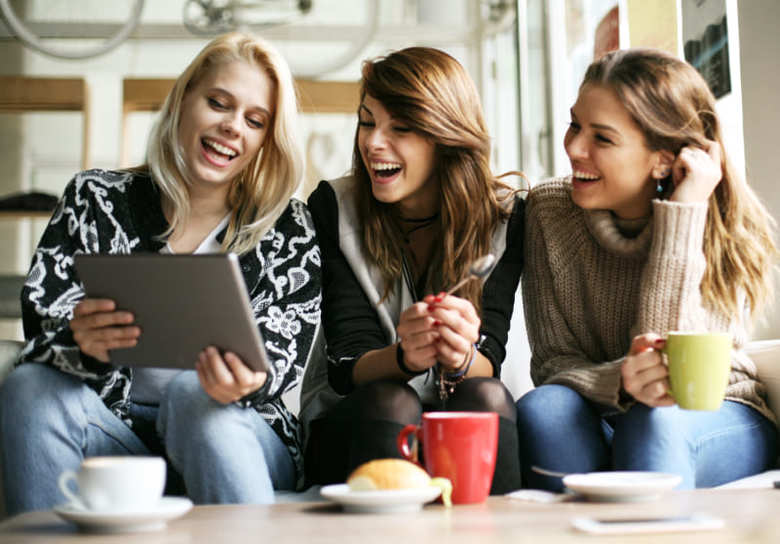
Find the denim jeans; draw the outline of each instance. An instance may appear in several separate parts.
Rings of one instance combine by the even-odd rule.
[[[84,457],[100,455],[150,455],[149,449],[129,427],[109,410],[94,391],[77,378],[46,365],[30,363],[17,367],[7,378],[0,389],[0,460],[2,467],[3,489],[9,514],[32,510],[49,509],[65,500],[58,487],[57,480],[61,472],[67,469],[76,470]],[[131,413],[157,416],[156,426],[165,446],[166,453],[176,470],[182,474],[188,495],[195,503],[273,503],[273,489],[293,489],[295,484],[294,463],[285,445],[257,411],[216,403],[201,389],[195,371],[184,371],[168,385],[164,401],[159,408],[131,406]]]
[[[725,401],[717,412],[687,411],[676,406],[655,408],[638,403],[622,414],[604,416],[606,408],[589,401],[570,388],[560,385],[541,385],[517,401],[518,425],[521,448],[521,462],[524,487],[561,491],[563,487],[561,479],[542,475],[531,470],[532,466],[565,473],[577,473],[606,470],[641,470],[674,473],[682,476],[681,489],[715,486],[763,471],[775,465],[777,452],[777,430],[774,424],[752,408],[736,402]]]

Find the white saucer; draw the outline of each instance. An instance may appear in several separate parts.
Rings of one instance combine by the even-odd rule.
[[[678,485],[682,479],[679,475],[666,473],[643,471],[615,471],[611,472],[596,472],[581,474],[570,474],[563,478],[564,485],[573,491],[584,495],[588,500],[606,502],[636,502],[653,500],[657,498],[664,492],[672,489]]]
[[[411,489],[387,490],[352,491],[347,484],[325,485],[320,491],[322,496],[336,502],[340,503],[347,512],[375,513],[401,513],[419,511],[425,503],[432,501],[441,494],[441,489],[434,486]]]
[[[54,507],[53,511],[62,518],[76,524],[82,529],[95,532],[128,532],[151,531],[159,530],[165,527],[167,521],[180,516],[189,511],[193,505],[189,499],[180,497],[163,497],[158,504],[144,511],[118,512],[95,512],[84,509],[71,503],[68,503]]]

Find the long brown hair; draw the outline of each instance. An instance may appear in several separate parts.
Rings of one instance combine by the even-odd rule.
[[[751,314],[755,316],[772,295],[772,269],[777,250],[773,240],[774,221],[754,192],[738,175],[726,155],[713,95],[702,77],[691,65],[661,51],[644,49],[631,49],[608,53],[588,68],[582,85],[594,84],[612,89],[642,130],[649,148],[653,150],[667,150],[677,155],[684,146],[693,146],[705,149],[706,140],[716,141],[721,149],[723,177],[710,197],[704,236],[704,251],[707,267],[700,287],[703,299],[713,308],[729,316],[739,316],[746,298]],[[671,187],[671,175],[663,182]]]
[[[512,189],[498,180],[489,167],[490,141],[477,92],[473,82],[463,67],[451,56],[439,50],[425,47],[410,47],[364,63],[362,68],[361,103],[366,94],[379,101],[392,117],[425,137],[435,144],[433,175],[427,183],[438,182],[442,190],[439,214],[441,237],[441,281],[444,288],[454,284],[467,273],[468,265],[476,258],[490,252],[492,235],[498,223],[509,216]],[[357,198],[365,248],[382,272],[385,282],[385,297],[391,291],[397,279],[402,275],[403,237],[391,204],[382,203],[373,197],[369,175],[360,156],[357,127],[353,156],[353,173],[358,181]],[[472,281],[458,291],[458,295],[470,301],[479,312],[482,287],[481,282]]]

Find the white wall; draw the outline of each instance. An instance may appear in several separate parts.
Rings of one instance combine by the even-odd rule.
[[[744,0],[737,2],[740,36],[740,49],[746,173],[748,181],[760,196],[776,219],[780,219],[780,192],[777,187],[780,170],[780,151],[778,147],[778,134],[780,130],[780,44],[780,3],[776,0]],[[780,338],[780,307],[776,307],[766,322],[756,332],[756,338]],[[776,283],[780,296],[780,281]]]

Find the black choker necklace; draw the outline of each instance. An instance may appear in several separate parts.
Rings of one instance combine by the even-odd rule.
[[[433,225],[439,217],[439,213],[438,212],[428,217],[422,218],[407,218],[401,217],[400,220],[404,223],[413,225],[404,234],[404,238],[407,243],[409,242],[409,236],[414,232]]]
[[[401,221],[412,223],[431,223],[439,217],[439,213],[437,212],[432,215],[428,217],[420,218],[408,218],[400,217]]]

